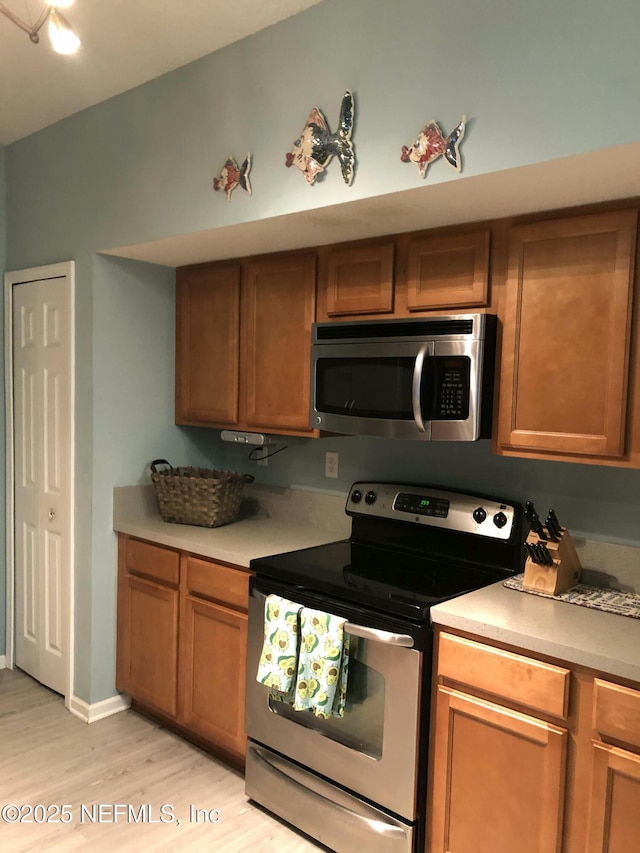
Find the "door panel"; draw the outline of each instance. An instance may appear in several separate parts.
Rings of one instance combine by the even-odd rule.
[[[521,853],[558,853],[562,836],[564,773],[568,735],[566,730],[535,718],[445,687],[439,687],[436,702],[434,769],[431,810],[432,832],[429,853],[495,853],[499,851],[517,851]]]
[[[500,407],[499,442],[505,448],[617,458],[624,454],[631,322],[637,211],[627,210],[531,224],[514,229],[511,236],[504,327]]]
[[[245,422],[249,428],[259,430],[273,428],[311,433],[309,412],[311,326],[315,317],[315,256],[310,253],[249,261],[243,286],[242,323],[243,333],[243,362],[241,382],[245,389]]]
[[[597,742],[593,742],[592,791],[590,812],[588,853],[626,853],[640,848],[640,811],[637,806],[640,801],[640,756],[630,752]]]
[[[178,271],[176,311],[176,423],[231,426],[238,423],[238,390],[240,323],[240,264],[206,264],[200,266],[182,268]]]
[[[71,493],[72,317],[70,277],[63,276],[14,285],[13,302],[15,524],[16,664],[42,683],[61,693],[66,693],[67,675],[72,514]]]

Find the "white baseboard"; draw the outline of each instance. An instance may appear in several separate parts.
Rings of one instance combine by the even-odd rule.
[[[5,669],[7,666],[6,659],[6,655],[0,655],[0,670]]]
[[[118,695],[97,703],[89,704],[75,696],[71,697],[68,706],[69,711],[87,723],[92,723],[96,721],[128,709],[130,706],[130,697],[123,695]]]

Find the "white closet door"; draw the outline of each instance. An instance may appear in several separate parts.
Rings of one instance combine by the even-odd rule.
[[[68,678],[69,594],[71,570],[72,488],[71,408],[72,360],[71,288],[68,276],[19,284],[13,287],[13,339],[15,506],[15,664],[52,690],[64,694]]]

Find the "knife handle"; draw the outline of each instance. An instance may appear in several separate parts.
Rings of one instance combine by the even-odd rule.
[[[546,540],[547,538],[546,534],[537,513],[533,512],[531,517],[532,519],[530,523],[532,531],[536,533],[541,539]]]
[[[556,535],[561,536],[563,531],[563,530],[559,522],[554,509],[549,509],[547,520],[547,524],[550,521]]]

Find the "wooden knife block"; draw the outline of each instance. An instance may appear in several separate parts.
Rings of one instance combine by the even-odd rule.
[[[568,589],[579,581],[582,568],[572,540],[567,530],[563,529],[558,542],[548,540],[544,543],[547,547],[553,560],[553,565],[549,566],[535,563],[527,556],[525,565],[523,583],[524,588],[555,595]],[[539,536],[532,532],[527,536],[527,542],[535,544],[541,541]]]

